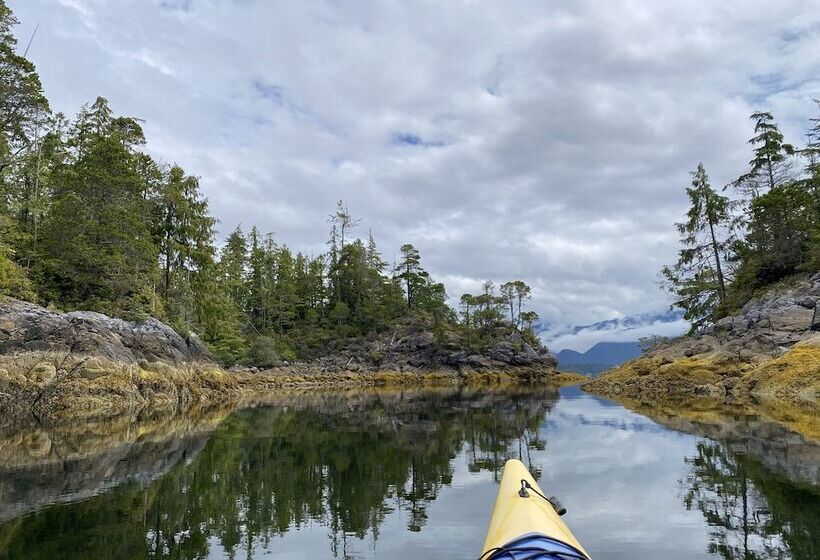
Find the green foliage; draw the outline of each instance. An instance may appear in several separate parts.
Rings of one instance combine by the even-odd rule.
[[[747,260],[752,261],[757,272],[758,281],[762,284],[769,284],[795,272],[804,263],[808,256],[807,252],[812,232],[816,232],[818,225],[818,215],[811,194],[799,185],[793,183],[776,187],[752,202],[750,215],[749,230],[746,240],[750,248]]]
[[[295,355],[293,349],[284,341],[266,336],[259,336],[250,345],[242,361],[249,365],[266,368],[276,367],[282,365],[284,360],[291,361],[295,359]]]
[[[490,281],[483,282],[481,294],[463,294],[460,299],[461,319],[461,326],[466,343],[479,352],[501,339],[520,334],[524,341],[537,349],[542,347],[542,343],[533,329],[540,316],[534,311],[524,309],[525,302],[531,297],[531,288],[522,281],[516,280],[501,284],[500,295],[496,295],[494,284]],[[509,314],[509,320],[505,320],[505,313]]]
[[[790,167],[788,158],[796,152],[794,146],[784,142],[784,138],[777,125],[771,112],[756,111],[749,118],[755,122],[755,135],[747,142],[754,147],[754,157],[749,163],[750,169],[735,181],[734,185],[745,194],[755,198],[761,194],[765,189],[772,189],[784,182],[789,180]]]
[[[152,295],[157,266],[157,249],[152,239],[149,223],[145,218],[149,213],[146,182],[139,172],[133,147],[142,142],[141,133],[125,126],[127,119],[112,119],[106,100],[99,98],[90,110],[84,110],[75,124],[74,147],[71,161],[59,167],[54,177],[52,206],[44,224],[43,247],[43,260],[38,266],[49,287],[44,290],[44,298],[68,307],[84,307],[114,315],[137,318],[152,311]],[[94,123],[93,131],[89,131],[88,123]]]
[[[677,224],[682,246],[677,263],[663,268],[661,272],[666,282],[666,287],[675,296],[675,305],[684,310],[686,319],[692,322],[693,329],[711,320],[716,309],[726,298],[726,280],[723,270],[729,244],[726,233],[721,237],[721,230],[727,230],[730,222],[730,203],[728,198],[720,195],[712,188],[703,165],[699,164],[692,174],[692,184],[686,190],[691,205],[685,222]]]
[[[31,301],[36,299],[32,284],[28,278],[24,269],[12,260],[13,254],[11,247],[2,241],[12,237],[12,232],[13,224],[0,214],[0,297],[4,296]]]
[[[151,166],[151,162],[145,162],[145,169],[157,179],[151,195],[153,235],[158,251],[162,272],[160,287],[167,319],[175,325],[183,325],[186,329],[194,327],[194,310],[197,294],[194,288],[199,281],[197,276],[214,263],[214,250],[213,243],[215,219],[208,215],[208,203],[200,192],[197,178],[186,176],[181,167],[175,166],[166,171]]]
[[[11,30],[18,23],[3,0],[0,0],[0,131],[0,176],[17,162],[18,157],[34,143],[37,129],[48,115],[49,111],[48,103],[43,93],[39,77],[33,64],[28,60],[16,52],[17,42]]]
[[[759,111],[750,116],[755,122],[755,136],[748,141],[754,148],[749,170],[733,183],[744,196],[732,201],[716,194],[710,186],[702,165],[693,174],[693,187],[687,189],[691,204],[686,222],[679,224],[682,246],[677,264],[661,269],[666,286],[675,296],[674,305],[683,309],[694,329],[734,312],[761,290],[797,272],[820,270],[820,123],[820,118],[812,118],[806,148],[799,150],[784,141],[771,113]],[[805,157],[804,175],[793,174],[796,157]]]

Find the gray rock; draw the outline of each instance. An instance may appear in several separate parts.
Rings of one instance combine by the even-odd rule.
[[[492,359],[500,362],[507,363],[513,362],[516,353],[511,343],[506,341],[499,342],[489,351],[488,356]]]
[[[540,355],[540,359],[543,364],[549,367],[553,368],[557,368],[558,362],[557,356],[553,353],[549,352],[545,352]]]
[[[805,297],[798,298],[795,303],[800,306],[804,307],[808,309],[813,309],[816,307],[817,301],[814,297],[808,296],[803,296]]]
[[[30,303],[14,300],[0,302],[0,323],[4,327],[0,335],[0,354],[6,354],[30,351],[52,351],[91,355],[122,363],[136,363],[141,360],[177,363],[211,360],[206,348],[196,335],[190,335],[186,340],[165,324],[152,318],[142,322],[130,322],[91,312],[77,312],[63,313],[46,309]]]
[[[773,310],[769,317],[771,328],[776,331],[795,332],[802,332],[808,330],[811,324],[813,314],[811,310],[797,305],[790,305],[792,306],[783,307]]]
[[[540,362],[540,355],[533,349],[531,345],[524,343],[522,346],[522,352],[516,353],[513,359],[513,363],[520,365],[531,365],[537,362]]]
[[[433,334],[430,332],[419,332],[410,334],[399,340],[398,345],[401,348],[412,350],[422,349],[431,347],[435,341]]]
[[[463,362],[463,364],[475,367],[484,368],[488,368],[492,366],[491,360],[481,355],[474,354],[468,356]]]
[[[457,365],[464,362],[467,359],[468,355],[467,351],[462,350],[450,353],[446,358],[446,363],[453,365]]]

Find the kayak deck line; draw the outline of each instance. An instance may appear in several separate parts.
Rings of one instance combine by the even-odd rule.
[[[558,501],[545,495],[522,461],[511,459],[505,464],[496,500],[490,521],[480,560],[521,560],[550,558],[569,560],[589,560],[589,555],[560,517],[565,511]],[[538,495],[530,496],[530,491]]]

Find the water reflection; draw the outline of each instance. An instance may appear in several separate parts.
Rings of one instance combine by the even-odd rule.
[[[570,507],[569,522],[595,558],[699,558],[708,552],[723,558],[817,558],[818,487],[794,474],[812,475],[819,447],[791,433],[786,456],[772,460],[770,450],[784,449],[780,442],[765,443],[766,428],[744,438],[743,428],[732,430],[733,438],[703,439],[697,423],[685,426],[696,435],[684,435],[606,401],[546,388],[518,388],[487,390],[449,388],[436,390],[288,394],[226,416],[223,411],[202,424],[178,425],[179,418],[101,436],[101,428],[35,432],[47,445],[24,444],[26,437],[8,436],[0,445],[0,558],[281,558],[474,557],[479,550],[502,466],[509,457],[521,458]]]
[[[426,523],[428,506],[452,479],[452,461],[465,445],[473,471],[487,469],[497,477],[505,460],[517,452],[523,458],[530,447],[543,448],[537,429],[558,395],[554,390],[481,392],[451,389],[424,393],[364,393],[345,396],[292,395],[276,405],[242,410],[225,420],[198,456],[187,465],[180,465],[153,483],[143,484],[151,477],[133,476],[115,490],[72,505],[47,509],[0,527],[0,548],[11,558],[97,557],[126,558],[199,558],[207,556],[213,538],[231,557],[240,548],[250,552],[260,543],[267,546],[274,536],[316,522],[330,530],[332,553],[342,555],[346,536],[362,538],[370,531],[375,535],[387,514],[398,509],[407,514],[407,529],[418,532]],[[25,473],[36,469],[18,469],[4,477],[4,500],[17,501],[18,512],[33,508],[19,488],[35,488],[39,484]],[[88,490],[72,489],[61,501],[88,497]],[[140,463],[142,446],[134,445],[128,464]],[[178,449],[179,438],[170,438],[166,445]],[[97,473],[101,479],[110,478],[107,473]]]
[[[728,444],[701,440],[697,445],[696,455],[685,459],[691,470],[689,476],[682,482],[685,506],[689,509],[697,508],[701,512],[711,528],[710,534],[709,551],[727,560],[775,559],[786,558],[818,558],[820,551],[818,547],[818,528],[820,524],[820,495],[815,487],[796,484],[785,477],[768,471],[760,461],[746,455],[732,453]]]

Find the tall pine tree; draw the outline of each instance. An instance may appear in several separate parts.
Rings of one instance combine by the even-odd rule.
[[[728,242],[724,232],[730,220],[730,203],[727,197],[720,196],[711,186],[703,165],[699,164],[696,171],[692,172],[692,183],[686,190],[690,203],[686,221],[677,224],[682,246],[677,263],[672,266],[665,266],[661,271],[667,282],[667,287],[675,297],[674,305],[684,310],[686,319],[691,321],[694,329],[712,319],[716,309],[726,298],[725,258],[728,248]]]

